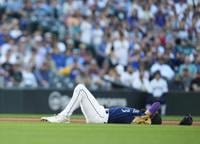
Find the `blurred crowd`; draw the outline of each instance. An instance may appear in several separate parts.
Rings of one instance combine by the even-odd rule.
[[[200,0],[0,0],[0,87],[41,88],[48,88],[52,87],[61,88],[73,88],[76,83],[83,83],[91,89],[111,89],[117,87],[123,87],[134,88],[142,91],[151,92],[155,85],[155,79],[162,79],[162,83],[165,85],[164,92],[171,90],[200,91]],[[154,76],[156,74],[160,73],[160,77]],[[154,91],[159,89],[159,84]],[[154,95],[160,95],[159,92]]]

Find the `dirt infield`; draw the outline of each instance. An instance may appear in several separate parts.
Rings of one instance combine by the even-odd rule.
[[[14,117],[10,118],[6,118],[7,117],[3,118],[0,118],[0,122],[40,122],[42,121],[38,118],[12,118]],[[165,125],[178,125],[179,123],[179,121],[172,120],[168,120],[166,121],[162,121],[162,124]],[[72,120],[71,118],[71,123],[84,124],[85,122],[85,120],[84,119],[80,119],[76,118],[78,119],[73,118]],[[193,121],[193,126],[200,126],[200,121],[195,121],[194,123]]]

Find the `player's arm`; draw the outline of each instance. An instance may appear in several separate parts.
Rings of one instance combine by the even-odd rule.
[[[154,102],[156,103],[153,103],[149,109],[144,112],[144,115],[140,116],[134,118],[133,123],[138,124],[151,124],[151,117],[153,117],[156,112],[160,109],[160,103],[158,102]]]

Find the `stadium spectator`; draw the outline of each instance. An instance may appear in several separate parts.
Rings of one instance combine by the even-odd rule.
[[[189,91],[190,84],[192,80],[192,79],[196,77],[197,69],[196,65],[192,63],[189,56],[186,56],[183,64],[180,65],[179,70],[178,77],[180,77],[179,79],[181,80],[184,85],[184,87],[185,91]]]
[[[20,85],[20,87],[29,88],[36,88],[38,86],[37,81],[34,74],[33,75],[32,68],[29,66],[25,66],[25,67],[22,71],[22,81]]]
[[[51,76],[52,74],[49,63],[50,62],[47,61],[43,62],[41,67],[40,68],[36,68],[34,72],[36,78],[39,86],[41,87],[48,88],[50,86],[52,78]]]
[[[170,85],[177,82],[175,76],[179,75],[179,68],[184,62],[185,57],[189,57],[190,61],[196,61],[196,56],[199,52],[198,50],[200,34],[200,24],[199,15],[200,1],[196,0],[171,0],[167,1],[159,0],[127,0],[113,1],[103,0],[99,1],[91,0],[69,0],[65,1],[61,0],[36,0],[31,1],[13,0],[6,1],[2,0],[0,6],[0,65],[6,62],[12,65],[19,64],[21,72],[28,63],[32,69],[39,70],[47,57],[52,66],[48,70],[55,75],[55,80],[53,85],[47,87],[54,86],[61,81],[63,87],[68,87],[69,82],[62,82],[66,79],[71,79],[71,83],[75,83],[75,77],[82,74],[82,67],[90,65],[90,61],[96,61],[100,72],[97,74],[100,79],[109,74],[114,75],[113,80],[120,82],[120,77],[114,68],[118,64],[128,67],[126,74],[134,70],[134,72],[138,70],[142,62],[147,62],[145,69],[151,74],[159,69],[162,75],[167,79]],[[11,83],[10,69],[3,69],[3,79],[7,82]],[[67,70],[67,74],[59,74],[63,69]],[[8,83],[4,86],[16,86]],[[160,62],[160,57],[163,57],[164,61]],[[75,48],[79,51],[76,55]],[[71,72],[70,66],[74,67]]]
[[[138,68],[139,70],[140,64],[140,60],[141,62],[143,55],[144,57],[143,51],[141,49],[140,45],[136,43],[135,43],[133,48],[131,49],[129,53],[129,57],[128,61],[132,66],[133,68],[137,70]]]
[[[200,53],[198,52],[197,56],[196,54],[195,64],[197,68],[197,72],[196,77],[192,79],[190,86],[190,90],[193,91],[199,92],[200,90]]]
[[[23,79],[22,70],[22,66],[19,64],[14,64],[12,67],[12,68],[9,74],[10,76],[10,80],[8,84],[10,84],[7,86],[12,87],[19,87],[21,84]]]
[[[66,64],[66,58],[64,53],[60,52],[59,48],[58,47],[54,47],[51,54],[52,59],[54,62],[57,69],[59,69],[63,68]]]
[[[175,9],[177,14],[180,14],[180,16],[183,15],[183,14],[187,8],[188,6],[185,2],[185,0],[179,0],[175,5]]]
[[[89,76],[91,82],[90,83],[90,88],[94,90],[98,89],[99,88],[104,88],[102,87],[106,88],[104,86],[105,82],[101,79],[100,74],[99,75],[100,70],[98,66],[96,61],[94,60],[93,60],[88,64],[87,68],[88,67],[86,72]]]
[[[190,90],[194,92],[200,92],[200,72],[198,72],[196,76],[191,82],[190,86]]]
[[[5,85],[5,79],[6,71],[4,69],[0,67],[0,88],[3,88]]]
[[[158,11],[155,15],[155,24],[160,27],[164,27],[166,24],[166,16],[161,9],[158,9]]]
[[[134,74],[134,78],[132,84],[133,88],[134,88],[141,91],[149,93],[151,92],[151,87],[147,71],[141,67],[139,71],[136,71],[138,72]]]
[[[91,44],[92,40],[92,25],[90,17],[84,16],[81,22],[80,27],[81,33],[81,37],[80,35],[81,39],[80,37],[81,42],[88,45]]]
[[[161,75],[161,76],[170,81],[171,80],[172,80],[175,74],[172,68],[166,63],[165,64],[165,59],[162,57],[161,56],[158,60],[158,62],[154,63],[151,67],[150,69],[151,73],[152,74],[153,74],[157,71],[160,71]]]
[[[200,52],[199,54],[200,50],[196,56],[195,63],[195,64],[197,68],[197,71],[199,74],[200,70]]]
[[[120,80],[122,83],[123,84],[127,86],[132,87],[132,82],[134,81],[133,77],[134,79],[133,75],[134,71],[132,67],[132,65],[128,65],[126,69],[127,70],[123,70],[125,71],[120,75]]]
[[[126,66],[128,63],[128,54],[129,46],[129,42],[125,37],[123,32],[119,32],[119,36],[120,37],[116,38],[117,39],[113,41],[113,45],[114,46],[110,47],[110,51],[109,54],[110,52],[111,61],[113,65],[120,64],[124,66]]]
[[[154,74],[154,78],[152,79],[150,83],[151,90],[151,94],[152,95],[148,96],[147,101],[147,109],[149,106],[149,104],[154,103],[152,102],[159,101],[161,104],[161,114],[164,115],[166,114],[166,94],[168,91],[168,85],[165,79],[162,78],[161,75],[160,71],[156,71]]]
[[[105,60],[108,59],[106,53],[106,49],[109,44],[108,45],[109,42],[107,41],[110,41],[110,37],[105,35],[104,35],[102,39],[101,45],[100,43],[95,49],[95,53],[97,62],[100,67],[102,67]]]
[[[103,35],[104,34],[102,29],[101,28],[99,24],[96,24],[95,28],[93,29],[92,38],[92,44],[96,47],[97,47],[102,43]]]

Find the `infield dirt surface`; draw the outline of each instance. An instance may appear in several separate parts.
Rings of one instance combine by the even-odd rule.
[[[1,117],[0,120],[0,122],[41,122],[40,118],[19,118],[15,117],[17,118],[13,117]],[[179,121],[177,120],[166,120],[162,121],[162,124],[165,125],[178,125],[179,123]],[[86,121],[82,118],[74,118],[70,120],[71,123],[84,124],[85,122]],[[193,124],[193,126],[200,126],[200,121],[194,121]]]

